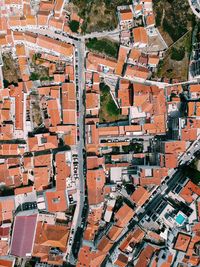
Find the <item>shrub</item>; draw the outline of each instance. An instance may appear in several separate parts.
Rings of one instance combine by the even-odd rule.
[[[173,47],[172,49],[171,58],[173,60],[179,61],[183,60],[183,59],[185,56],[185,49],[186,48],[182,47],[178,49],[177,49]]]
[[[39,74],[37,73],[33,73],[35,72],[31,73],[30,77],[31,78],[29,79],[34,81],[35,80],[39,80]]]

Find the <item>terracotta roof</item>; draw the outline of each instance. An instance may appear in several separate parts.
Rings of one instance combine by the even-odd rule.
[[[147,26],[151,26],[155,24],[155,17],[153,13],[149,13],[147,17],[146,18],[146,22]]]
[[[144,67],[137,66],[127,65],[126,72],[125,71],[125,76],[132,78],[137,77],[143,79],[147,79],[149,77],[150,73],[148,69]]]
[[[147,245],[142,251],[139,256],[138,260],[135,266],[136,267],[147,267],[150,261],[152,256],[156,249],[150,245]]]
[[[125,255],[121,253],[120,253],[117,258],[115,262],[114,263],[116,266],[123,267],[127,266],[128,261],[128,257]]]
[[[45,194],[47,202],[47,210],[50,212],[55,212],[66,211],[67,209],[67,205],[66,194],[65,190],[61,190],[59,191],[49,191],[45,192]]]
[[[103,165],[104,163],[104,157],[90,156],[88,156],[87,159],[87,169],[94,169],[98,168],[98,167]]]
[[[13,212],[15,209],[15,204],[13,199],[7,199],[1,198],[0,201],[0,222],[7,221],[12,221],[13,219]]]
[[[157,56],[149,56],[148,59],[148,64],[151,65],[158,65],[159,61],[159,57]]]
[[[117,61],[95,54],[89,52],[86,60],[87,69],[93,70],[96,71],[98,70],[98,66],[101,65],[106,66],[112,69],[115,69],[117,65]]]
[[[110,229],[107,235],[111,241],[114,241],[112,242],[116,241],[116,240],[120,235],[123,230],[123,228],[113,225]]]
[[[41,191],[47,188],[48,188],[48,186],[50,182],[50,168],[49,168],[46,166],[43,166],[39,167],[33,168],[34,178],[34,186],[36,190],[37,191]]]
[[[104,252],[97,251],[93,251],[87,246],[82,246],[80,250],[79,251],[78,258],[77,267],[95,267],[100,266],[106,256],[106,253]]]
[[[131,196],[131,199],[135,202],[137,206],[141,206],[145,203],[148,198],[149,198],[150,194],[144,187],[140,186],[137,188],[136,189]]]
[[[144,27],[138,27],[133,29],[134,43],[148,44],[148,38],[146,30]]]
[[[48,37],[40,35],[38,35],[37,40],[37,44],[42,47],[49,49],[50,48],[54,50],[54,51],[64,55],[64,56],[71,57],[73,54],[73,46],[70,44],[64,43],[60,41],[58,41]]]
[[[120,81],[118,93],[118,97],[120,102],[120,107],[130,107],[133,103],[132,104],[133,95],[132,97],[133,91],[133,90],[129,81],[127,80],[125,80],[121,79]]]
[[[65,2],[64,0],[56,0],[56,3],[54,9],[55,13],[55,17],[56,16],[62,15],[60,13]]]
[[[100,241],[97,248],[99,249],[97,250],[104,252],[108,252],[112,246],[113,244],[113,242],[108,238],[106,237],[108,236],[103,236],[103,237]]]
[[[192,181],[188,181],[188,182],[183,188],[180,193],[180,195],[186,202],[191,203],[195,200],[196,200],[199,195],[200,197],[200,190],[199,186],[194,184]]]
[[[123,67],[126,62],[127,55],[128,51],[126,47],[120,46],[118,54],[118,59],[116,68],[115,72],[117,75],[121,75],[123,70]]]
[[[183,233],[179,233],[177,238],[176,241],[175,246],[174,244],[174,249],[179,250],[185,252],[187,251],[191,238],[192,237]]]
[[[165,153],[176,153],[185,152],[186,150],[186,142],[184,141],[180,141],[176,140],[178,141],[168,141],[164,143],[165,147]]]
[[[131,220],[135,213],[127,204],[125,204],[115,213],[116,225],[120,227],[123,227]]]
[[[124,10],[120,10],[120,20],[123,21],[129,20],[133,20],[133,14],[131,10],[132,9],[126,9]]]
[[[105,182],[105,173],[103,169],[97,169],[93,170],[88,170],[87,173],[87,178],[86,176],[88,191],[88,196],[89,204],[91,205],[95,205],[100,203],[103,202],[104,197],[103,194],[103,189]]]
[[[14,259],[0,259],[0,267],[13,267],[14,265]]]
[[[57,99],[49,99],[47,102],[47,109],[49,116],[50,121],[52,126],[55,126],[61,123],[61,121],[59,109],[58,103]]]
[[[110,135],[114,136],[118,136],[119,134],[119,127],[117,126],[112,126],[108,127],[100,127],[99,130],[99,135],[102,136],[110,136]]]
[[[69,229],[67,226],[59,225],[51,225],[44,222],[39,222],[38,221],[37,226],[35,239],[32,256],[40,258],[41,262],[45,262],[50,264],[61,265],[63,264],[63,257],[62,255],[57,257],[52,257],[50,253],[49,253],[51,248],[57,248],[64,252],[66,251],[66,247],[69,235]]]
[[[50,167],[51,165],[52,155],[50,154],[44,154],[46,155],[42,155],[34,156],[34,165],[35,167],[46,166]],[[31,159],[29,158],[28,158],[26,159]]]
[[[64,153],[57,153],[55,157],[56,165],[56,190],[58,190],[58,191],[66,189],[66,185],[67,179],[71,174],[71,170],[70,166],[68,166],[66,162],[66,158]]]
[[[160,185],[161,181],[162,178],[168,175],[168,169],[164,167],[160,168],[159,167],[157,168],[149,168],[148,174],[147,172],[146,174],[145,169],[141,169],[141,170],[140,174],[139,172],[140,178],[139,177],[140,185],[144,186],[153,185]],[[150,175],[149,173],[150,170]]]
[[[134,62],[138,62],[141,55],[141,51],[137,49],[133,48],[132,47],[130,54],[129,55],[129,59],[133,60]]]
[[[87,93],[86,96],[86,109],[90,110],[94,109],[98,109],[99,107],[100,99],[100,95],[95,93]]]

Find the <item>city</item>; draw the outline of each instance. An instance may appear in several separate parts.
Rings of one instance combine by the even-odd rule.
[[[109,30],[82,33],[80,29],[85,22],[71,6],[71,1],[59,0],[52,1],[0,0],[0,171],[0,266],[5,267],[24,266],[48,267],[59,266],[115,266],[157,267],[200,266],[200,88],[198,66],[199,57],[195,53],[198,44],[193,41],[191,51],[187,80],[162,77],[157,77],[157,73],[168,51],[175,49],[174,45],[182,36],[172,44],[168,44],[156,23],[152,0],[128,1],[132,3],[116,6],[117,28]]]

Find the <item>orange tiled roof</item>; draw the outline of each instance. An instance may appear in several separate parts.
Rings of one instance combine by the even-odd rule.
[[[86,109],[97,109],[99,106],[100,97],[99,94],[93,93],[87,93],[86,96]]]
[[[188,181],[188,182],[181,191],[180,194],[180,195],[186,202],[190,203],[194,201],[199,195],[200,197],[200,188],[191,181]]]
[[[38,35],[37,40],[37,44],[42,47],[49,49],[50,48],[56,52],[57,52],[64,55],[64,56],[71,57],[73,54],[73,46],[70,44],[64,43],[60,41],[58,41],[48,37],[40,35]]]
[[[89,204],[91,205],[95,205],[100,203],[103,202],[104,197],[103,194],[103,189],[105,182],[105,173],[103,169],[97,169],[93,170],[88,170],[86,180],[87,178],[88,196]]]
[[[66,194],[65,190],[62,190],[58,191],[48,191],[45,193],[47,201],[47,210],[50,212],[55,212],[66,211],[67,209],[67,205]]]
[[[175,244],[174,247],[177,251],[178,250],[185,252],[187,251],[191,238],[192,237],[183,233],[179,233]]]
[[[137,43],[148,44],[148,38],[146,30],[144,27],[138,27],[133,29],[134,43]]]
[[[56,190],[60,191],[61,190],[66,189],[66,181],[69,176],[70,176],[71,172],[70,166],[68,166],[66,162],[66,158],[64,153],[57,153],[55,157],[56,163]]]
[[[185,152],[186,150],[186,142],[184,141],[168,141],[164,143],[165,149],[165,153],[176,153]]]
[[[143,79],[147,79],[149,77],[150,73],[150,72],[147,68],[138,66],[127,65],[126,72],[125,71],[125,76],[132,78],[137,77]]]
[[[104,252],[97,251],[93,251],[87,246],[82,246],[79,252],[78,257],[77,267],[83,267],[81,266],[88,267],[95,267],[100,266],[106,256],[106,253]]]
[[[111,241],[114,241],[112,242],[116,241],[116,240],[120,235],[123,230],[124,229],[115,225],[113,225],[110,229],[107,235]]]
[[[89,52],[86,60],[87,69],[90,69],[96,71],[98,70],[98,66],[101,65],[106,66],[112,69],[115,69],[117,65],[117,61],[116,60],[112,60],[102,56],[92,53]]]
[[[140,186],[133,192],[132,196],[131,194],[131,199],[135,202],[137,206],[141,206],[145,203],[148,198],[149,198],[150,194],[144,187]]]
[[[0,222],[8,221],[12,221],[13,217],[13,212],[15,208],[15,204],[13,199],[0,199]]]
[[[142,251],[139,256],[138,260],[135,266],[136,267],[146,267],[148,266],[152,256],[156,249],[152,246],[151,245],[147,245]]]
[[[45,223],[39,221],[37,224],[36,234],[35,239],[32,256],[40,258],[41,262],[45,262],[50,264],[61,265],[63,264],[63,255],[56,257],[52,257],[50,253],[49,253],[51,248],[58,248],[63,252],[65,252],[69,234],[69,230],[67,226],[59,225],[52,225]]]
[[[124,227],[131,219],[134,216],[135,212],[126,204],[125,204],[115,213],[116,225],[120,227]]]
[[[103,236],[103,237],[100,241],[97,248],[99,249],[97,250],[107,253],[111,247],[112,247],[113,243],[107,236]]]
[[[117,258],[115,262],[114,263],[116,266],[123,267],[127,266],[128,261],[128,257],[125,255],[121,253],[120,253]]]
[[[131,10],[132,9],[128,9],[124,10],[121,10],[120,13],[120,20],[123,21],[129,20],[133,20],[133,14]]]
[[[121,75],[122,73],[123,67],[126,61],[128,51],[126,47],[120,46],[118,54],[118,59],[116,68],[115,72],[117,75]]]

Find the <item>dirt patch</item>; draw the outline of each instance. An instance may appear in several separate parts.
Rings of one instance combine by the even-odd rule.
[[[39,95],[32,95],[31,98],[32,115],[32,120],[34,128],[35,128],[42,124],[43,120],[41,113],[40,104]]]
[[[41,79],[39,80],[45,79],[43,80],[48,80],[49,76],[49,68],[42,65],[44,62],[45,64],[45,60],[41,59],[41,58],[36,56],[36,55],[37,54],[33,55],[32,60],[30,64],[31,70],[31,74],[30,79],[32,80],[36,80]]]
[[[21,78],[20,74],[19,67],[17,59],[13,59],[12,54],[10,53],[3,53],[2,57],[3,61],[3,65],[4,64],[2,68],[4,80],[6,80],[9,84],[12,83],[17,83]]]

